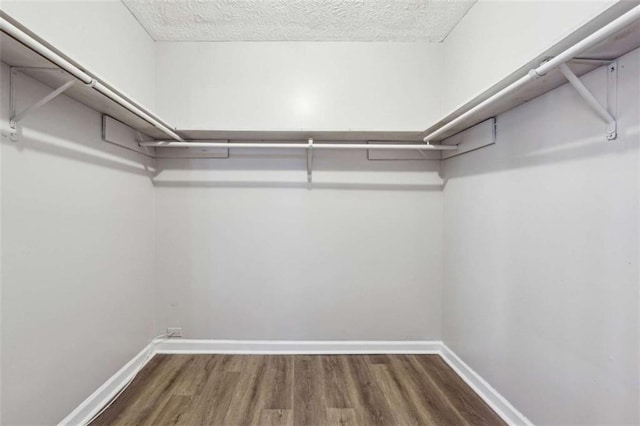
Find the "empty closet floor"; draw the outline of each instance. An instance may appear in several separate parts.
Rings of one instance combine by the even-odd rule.
[[[340,424],[422,425],[505,424],[438,355],[160,355],[156,355],[144,368],[130,386],[92,425],[140,424],[227,425],[251,424],[262,425],[315,425]]]

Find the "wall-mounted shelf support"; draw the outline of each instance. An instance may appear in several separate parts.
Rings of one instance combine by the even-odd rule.
[[[588,58],[584,58],[580,57],[582,58],[576,58],[572,59],[569,61],[570,63],[581,64],[587,64],[601,66],[608,65],[615,61],[614,59],[600,59]]]
[[[310,183],[312,182],[312,178],[313,156],[313,139],[309,137],[308,141],[307,156],[306,162],[307,170],[307,182]]]
[[[607,140],[615,140],[617,136],[617,122],[610,112],[609,108],[615,108],[615,93],[617,93],[617,62],[612,62],[607,65],[607,108],[603,107],[600,103],[566,64],[560,64],[559,69],[569,82],[577,91],[591,109],[607,123],[607,129],[606,136]]]
[[[38,71],[64,73],[60,69],[54,68],[34,68],[12,67],[10,73],[10,116],[9,125],[11,130],[10,133],[10,138],[13,142],[18,140],[18,123],[22,120],[29,114],[43,106],[64,92],[75,84],[75,80],[70,80],[51,92],[46,96],[19,112],[16,111],[16,75],[23,70],[36,70]]]
[[[442,151],[441,160],[446,160],[476,150],[496,144],[497,122],[495,116],[486,120],[460,132],[444,140],[442,144],[457,146],[459,150],[453,151]]]

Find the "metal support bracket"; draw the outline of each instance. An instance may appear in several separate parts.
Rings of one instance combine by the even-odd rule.
[[[46,96],[19,112],[16,109],[16,75],[20,72],[27,70],[43,71],[48,72],[56,72],[64,74],[64,71],[57,68],[37,68],[11,67],[10,76],[10,118],[9,123],[10,129],[10,138],[13,142],[18,140],[18,123],[22,120],[29,114],[43,106],[67,90],[75,84],[76,80],[72,80],[68,81],[61,86],[54,90]]]
[[[309,137],[308,142],[308,146],[306,150],[307,154],[306,162],[307,170],[307,182],[310,183],[312,182],[312,178],[313,156],[313,139]]]
[[[617,62],[614,61],[607,64],[607,108],[603,107],[600,103],[566,64],[562,64],[558,67],[562,73],[585,101],[590,108],[594,110],[597,115],[604,120],[607,125],[607,129],[606,136],[607,140],[615,140],[617,136],[617,123],[614,117],[616,113],[617,93]]]

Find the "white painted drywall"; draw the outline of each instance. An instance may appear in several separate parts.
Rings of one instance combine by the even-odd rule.
[[[445,40],[442,44],[443,75],[442,114],[448,114],[458,107],[471,100],[538,56],[599,14],[618,2],[613,0],[509,1],[478,0]]]
[[[0,142],[1,165],[2,287],[1,325],[2,361],[2,425],[56,424],[144,347],[154,335],[154,189],[145,167],[152,165],[145,157],[102,142],[100,138],[101,115],[63,96],[56,99],[24,120],[24,134],[20,143],[9,142],[4,136]],[[22,108],[52,90],[23,76],[18,81],[18,107]],[[1,96],[0,113],[3,130],[7,127],[9,96]],[[9,72],[4,63],[1,68],[1,93],[8,93]]]
[[[605,125],[586,107],[572,87],[567,85],[497,117],[497,144],[444,162],[444,235],[443,340],[466,362],[536,424],[635,424],[639,423],[639,282],[640,92],[640,51],[634,51],[620,59],[617,113],[620,137],[614,142],[605,141]],[[606,71],[602,68],[582,78],[600,100],[604,100]]]
[[[3,400],[3,393],[2,389],[3,377],[2,370],[3,372],[2,352],[2,328],[3,330],[2,321],[3,316],[2,313],[2,290],[3,286],[2,259],[2,188],[3,175],[2,170],[2,149],[0,149],[0,423],[2,422]],[[6,85],[1,82],[6,78],[2,75],[6,72],[6,68],[0,66],[0,99],[6,99],[8,94]],[[4,118],[6,115],[6,103],[0,102],[0,117]]]
[[[405,340],[436,339],[440,337],[442,206],[438,161],[367,161],[365,152],[317,152],[314,159],[313,186],[307,188],[304,152],[253,153],[232,151],[232,158],[225,160],[160,160],[158,166],[160,173],[156,178],[157,212],[158,331],[170,326],[184,327],[185,337],[219,339],[319,340]]]
[[[155,105],[155,53],[154,42],[119,0],[93,0],[89,1],[71,0],[1,0],[0,8],[19,22],[105,81],[112,84],[119,90],[146,107],[153,109]]]
[[[421,130],[440,116],[439,99],[440,45],[431,43],[402,43],[238,42],[234,43],[190,42],[158,42],[157,47],[157,112],[180,129],[269,130]]]

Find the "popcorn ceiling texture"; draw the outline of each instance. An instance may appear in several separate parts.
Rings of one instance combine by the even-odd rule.
[[[163,41],[414,41],[441,42],[473,4],[476,0],[350,0],[180,0],[122,0],[155,41]]]

